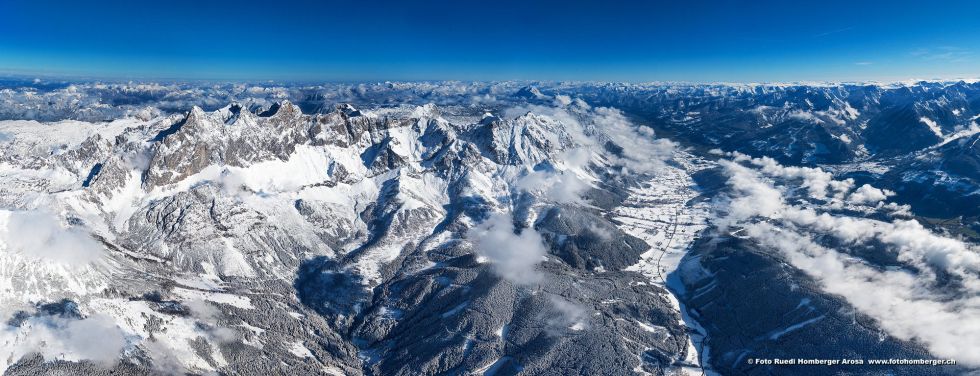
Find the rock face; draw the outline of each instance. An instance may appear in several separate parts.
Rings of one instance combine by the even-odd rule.
[[[681,318],[663,286],[649,283],[643,274],[623,270],[638,262],[650,245],[620,230],[605,214],[616,205],[594,205],[589,198],[621,196],[631,183],[610,184],[599,179],[622,170],[604,148],[571,136],[593,116],[587,107],[574,110],[574,123],[531,112],[509,119],[446,120],[434,105],[380,115],[345,105],[325,114],[305,114],[294,104],[284,101],[257,115],[236,103],[209,113],[196,106],[186,114],[130,123],[77,140],[57,156],[9,155],[11,161],[56,171],[65,177],[57,181],[24,173],[3,184],[6,201],[20,202],[20,211],[41,210],[25,199],[29,191],[12,192],[18,184],[60,184],[60,193],[48,196],[45,206],[54,223],[89,232],[96,242],[97,259],[83,265],[62,265],[54,259],[43,267],[2,272],[11,279],[35,274],[45,284],[34,289],[19,287],[2,294],[3,305],[25,319],[9,322],[10,330],[29,336],[43,330],[67,356],[59,357],[18,337],[4,367],[11,374],[62,371],[88,373],[184,372],[330,374],[590,374],[665,373],[696,366]],[[123,340],[100,360],[80,350],[56,328],[105,319]],[[527,235],[531,243],[496,242],[512,255],[502,259],[472,239],[474,229],[495,214],[505,216],[517,229],[495,233],[501,239]],[[565,202],[530,184],[553,185],[557,176],[581,186],[569,192],[582,198]],[[511,257],[541,251],[541,255],[515,266],[534,275],[516,280],[505,270]],[[61,298],[73,306],[72,314],[55,313],[42,305]],[[565,156],[574,150],[582,155],[573,161]]]
[[[159,142],[154,146],[144,182],[145,188],[149,189],[181,181],[211,165],[226,165],[240,167],[263,161],[277,160],[286,161],[293,153],[297,145],[307,143],[310,138],[310,117],[304,116],[296,105],[285,102],[267,117],[259,117],[237,105],[232,105],[211,114],[206,113],[198,107],[194,107],[186,117],[156,136]]]

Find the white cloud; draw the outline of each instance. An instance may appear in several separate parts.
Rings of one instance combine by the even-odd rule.
[[[936,121],[933,120],[926,117],[920,117],[919,120],[929,128],[931,132],[935,134],[938,138],[943,138],[942,130]]]
[[[662,168],[676,150],[677,145],[666,139],[657,139],[651,128],[634,124],[619,109],[604,107],[591,108],[586,103],[574,100],[575,106],[568,108],[552,107],[535,105],[510,108],[503,113],[506,118],[514,118],[530,112],[540,116],[548,117],[561,123],[564,129],[578,146],[604,154],[611,163],[621,165],[634,172],[645,173],[652,173]],[[625,150],[621,156],[612,155],[605,150],[605,141],[610,141]]]
[[[741,154],[739,160],[747,160],[753,164],[760,167],[762,172],[767,175],[774,177],[790,179],[802,179],[802,186],[808,190],[812,198],[823,200],[828,198],[828,194],[833,194],[833,198],[840,200],[852,188],[854,183],[852,179],[842,180],[835,180],[832,174],[819,168],[800,167],[790,166],[783,166],[770,157],[754,158],[749,158]]]
[[[558,203],[583,203],[582,195],[592,186],[576,175],[575,170],[580,170],[587,167],[592,157],[591,151],[585,147],[578,147],[563,151],[555,158],[555,168],[568,168],[563,170],[543,170],[529,171],[514,182],[515,188],[534,194],[539,198]]]
[[[103,366],[108,366],[116,362],[127,342],[123,332],[110,317],[103,315],[95,315],[79,320],[48,316],[34,317],[24,321],[19,327],[9,326],[0,331],[0,342],[7,345],[0,348],[3,359],[18,359],[30,353],[40,353],[46,360],[67,360],[71,361],[88,360]],[[5,361],[0,363],[0,373],[9,365]]]
[[[757,215],[768,216],[774,215],[782,206],[782,193],[763,180],[756,172],[736,163],[728,161],[720,161],[721,165],[725,167],[729,175],[728,183],[737,194],[724,198],[726,215],[721,218],[720,224],[723,228],[743,220],[747,220]]]
[[[192,314],[203,323],[207,324],[206,331],[211,339],[225,343],[234,341],[239,339],[238,333],[231,329],[226,327],[218,326],[217,322],[221,317],[221,312],[211,303],[202,299],[191,299],[182,303],[191,310]]]
[[[559,329],[567,329],[579,331],[588,329],[589,324],[588,320],[589,318],[587,310],[581,306],[571,302],[558,296],[551,296],[549,299],[555,309],[556,315],[550,316],[547,321],[550,326]]]
[[[615,234],[609,229],[590,222],[587,227],[588,232],[592,234],[596,237],[604,241],[608,241],[614,238]]]
[[[624,149],[621,157],[610,156],[610,160],[636,172],[645,173],[652,173],[663,168],[667,160],[671,158],[676,149],[676,144],[666,139],[655,139],[653,130],[648,127],[638,126],[629,121],[621,111],[612,108],[601,107],[594,109],[595,115],[593,119],[597,131],[606,135],[614,143]]]
[[[882,201],[895,194],[893,191],[879,189],[866,184],[865,184],[856,190],[848,197],[848,201],[861,204],[875,204]]]
[[[788,114],[789,117],[797,120],[813,122],[814,123],[822,123],[823,121],[822,119],[816,116],[812,112],[798,110],[794,110]]]
[[[737,161],[757,166],[759,170],[731,161],[721,161],[730,178],[728,183],[732,189],[730,196],[717,201],[717,220],[720,227],[736,226],[745,229],[744,233],[764,247],[778,252],[795,267],[814,277],[828,293],[841,296],[860,311],[878,320],[882,328],[897,338],[920,341],[938,356],[955,358],[966,364],[980,365],[980,355],[973,350],[980,346],[980,249],[959,240],[936,234],[914,221],[897,219],[889,222],[845,215],[836,211],[841,204],[872,211],[865,204],[880,204],[891,192],[866,185],[853,191],[845,202],[820,203],[820,199],[833,191],[837,199],[848,192],[853,182],[830,179],[821,170],[780,166],[772,160],[755,159],[733,154]],[[896,270],[877,268],[844,251],[856,244],[872,246],[894,254],[897,260],[914,268]],[[955,291],[936,291],[939,274],[952,276],[960,282],[960,287],[952,287]],[[835,250],[817,241],[829,236],[843,242],[845,249]],[[797,189],[806,187],[807,196],[801,196]]]
[[[194,316],[206,322],[212,323],[221,317],[219,310],[210,303],[202,299],[196,298],[198,299],[190,299],[182,303],[190,309]]]
[[[675,151],[676,145],[668,140],[655,138],[654,132],[648,127],[638,126],[629,121],[622,112],[616,109],[601,107],[592,109],[586,104],[566,98],[569,105],[575,103],[574,108],[564,108],[533,105],[510,108],[503,113],[506,118],[514,118],[530,113],[557,121],[572,140],[575,145],[559,152],[552,161],[557,171],[533,171],[523,176],[515,183],[518,188],[559,203],[580,203],[582,194],[591,186],[576,175],[574,171],[585,169],[595,157],[597,162],[604,160],[610,164],[625,167],[627,172],[654,173],[663,168]],[[604,148],[607,140],[624,149],[621,155],[615,155]]]
[[[918,275],[903,270],[883,270],[871,267],[862,261],[816,244],[807,236],[777,228],[773,225],[763,222],[746,225],[747,233],[763,245],[773,248],[783,254],[792,265],[817,279],[826,292],[841,296],[861,312],[875,318],[888,333],[900,339],[921,341],[937,356],[954,358],[965,364],[980,365],[980,354],[973,350],[980,348],[980,299],[968,296],[952,299],[944,299],[927,287],[932,283]]]
[[[504,117],[508,119],[515,119],[528,113],[549,118],[554,120],[561,124],[562,128],[571,138],[574,142],[580,146],[592,145],[594,141],[587,132],[585,127],[580,119],[581,114],[571,112],[567,109],[558,107],[535,105],[508,108],[504,113]]]
[[[103,256],[103,247],[85,231],[76,227],[66,227],[62,225],[60,220],[55,214],[45,211],[15,211],[5,212],[6,216],[0,215],[0,240],[4,243],[6,252],[16,252],[28,257],[69,265],[77,265],[90,263],[97,260]]]
[[[580,203],[583,201],[581,196],[590,186],[577,177],[572,172],[568,171],[548,172],[550,171],[532,171],[521,177],[514,186],[522,190],[533,193],[547,200],[559,203]]]
[[[491,263],[495,272],[506,279],[518,284],[532,284],[540,281],[543,276],[534,268],[542,259],[546,253],[542,237],[533,228],[525,228],[519,233],[515,233],[515,228],[511,216],[501,213],[493,213],[490,217],[469,231],[467,237],[473,244],[477,254],[488,259]]]
[[[571,97],[566,95],[560,95],[560,94],[555,96],[555,100],[554,101],[556,106],[563,107],[569,106],[569,105],[573,103],[573,101]]]

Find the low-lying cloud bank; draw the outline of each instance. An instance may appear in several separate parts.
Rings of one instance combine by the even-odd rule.
[[[914,220],[903,219],[906,208],[884,201],[893,193],[866,185],[856,188],[852,180],[835,180],[830,173],[814,168],[785,167],[768,158],[752,158],[736,153],[728,155],[733,159],[720,162],[728,176],[731,193],[716,202],[716,225],[723,231],[741,230],[763,247],[776,251],[795,267],[815,278],[826,292],[841,296],[861,312],[875,318],[888,333],[900,339],[920,341],[938,356],[952,358],[969,365],[980,366],[980,308],[980,250],[976,245],[934,233]],[[873,264],[846,251],[856,245],[869,246],[894,256],[904,268],[889,268]],[[889,221],[847,215],[854,212],[890,216]]]

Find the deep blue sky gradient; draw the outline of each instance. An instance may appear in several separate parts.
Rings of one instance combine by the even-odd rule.
[[[268,1],[0,0],[0,73],[80,75],[114,78],[333,80],[503,80],[720,81],[887,80],[980,77],[980,1],[670,1],[508,1],[312,1],[278,0]]]

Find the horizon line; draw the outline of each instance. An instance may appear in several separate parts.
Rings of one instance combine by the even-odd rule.
[[[314,84],[361,84],[370,83],[374,84],[391,83],[449,83],[453,82],[472,83],[507,83],[582,84],[616,84],[682,86],[688,85],[749,86],[828,86],[851,85],[887,85],[927,83],[954,83],[963,82],[969,84],[980,82],[980,75],[923,78],[913,77],[898,79],[838,80],[831,79],[817,80],[775,80],[769,81],[757,80],[646,80],[628,81],[624,80],[542,79],[269,79],[247,78],[200,78],[178,77],[126,77],[90,74],[46,73],[27,73],[0,69],[0,79],[13,79],[34,80],[41,79],[84,82],[126,83],[133,82],[148,83],[251,83]]]

